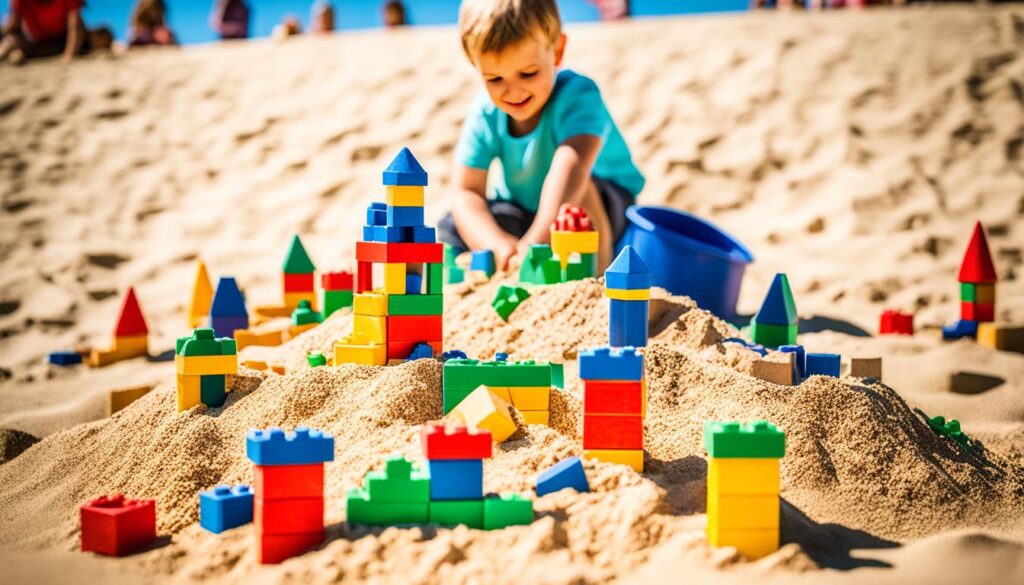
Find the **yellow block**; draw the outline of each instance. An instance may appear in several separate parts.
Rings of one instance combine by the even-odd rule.
[[[406,268],[408,266],[404,263],[383,263],[383,290],[385,294],[403,295],[406,294]]]
[[[196,273],[193,286],[191,299],[188,310],[188,317],[189,327],[194,329],[206,320],[212,302],[213,290],[206,267],[202,260],[198,260],[196,267]]]
[[[488,389],[504,401],[510,404],[513,404],[512,397],[508,387],[499,387],[487,386]]]
[[[558,256],[563,268],[567,265],[569,258],[572,253],[588,254],[597,254],[599,246],[599,234],[595,231],[576,232],[560,231],[551,231],[551,247],[554,253]]]
[[[424,206],[424,187],[420,186],[386,186],[386,202],[388,205],[404,207],[420,207]]]
[[[458,404],[448,415],[453,418],[480,429],[490,430],[493,441],[500,443],[504,441],[516,431],[517,427],[509,412],[510,404],[502,399],[491,391],[485,386],[480,386]]]
[[[103,350],[93,349],[85,360],[87,364],[93,367],[103,367],[119,361],[148,355],[148,337],[144,335],[143,336],[123,337],[115,337],[113,341],[113,347],[108,350]]]
[[[353,336],[361,340],[374,343],[383,344],[387,342],[387,318],[382,316],[375,316],[355,314],[353,322]]]
[[[199,376],[177,374],[177,408],[179,412],[189,409],[201,403],[201,384]]]
[[[584,458],[597,460],[609,463],[623,464],[631,467],[638,472],[643,472],[643,450],[623,450],[601,449],[590,449],[584,451]]]
[[[977,337],[977,342],[981,345],[994,349],[1005,351],[1012,351],[1024,353],[1024,326],[1013,326],[988,322],[983,322],[978,324]]]
[[[768,555],[778,550],[779,546],[779,529],[755,529],[727,530],[717,529],[712,531],[709,525],[707,532],[708,541],[716,547],[731,546],[735,548],[743,555],[752,559],[757,559]]]
[[[383,366],[387,361],[386,345],[375,343],[362,343],[351,337],[335,343],[333,364],[336,366],[345,363],[352,363]]]
[[[713,492],[725,495],[778,495],[780,490],[780,474],[779,459],[763,458],[711,458],[709,462],[707,490],[709,494]]]
[[[773,528],[778,529],[779,523],[779,495],[724,495],[708,490],[707,495],[707,521],[709,530],[722,529],[758,529]]]
[[[282,331],[271,331],[260,333],[252,332],[254,331],[246,329],[244,330],[235,330],[234,333],[238,352],[244,348],[250,346],[277,346],[283,343]]]
[[[511,403],[517,410],[524,411],[546,411],[549,409],[550,395],[550,387],[509,387],[508,391],[511,397]]]
[[[115,389],[110,391],[108,395],[108,416],[112,416],[115,413],[125,408],[152,390],[156,386],[149,385],[143,386]]]
[[[353,312],[357,315],[380,316],[386,316],[388,308],[388,300],[385,294],[378,292],[366,292],[364,293],[355,293],[353,301]]]
[[[542,411],[520,411],[526,424],[537,424],[547,426],[549,425],[549,411],[544,410]]]
[[[289,310],[286,316],[290,316],[293,309],[297,308],[301,300],[305,300],[309,301],[312,310],[317,310],[316,296],[315,291],[303,291],[301,292],[287,292],[283,294],[284,300],[284,304]]]
[[[981,304],[996,304],[996,289],[994,284],[977,284],[975,287],[975,302]]]
[[[645,301],[650,299],[650,289],[638,289],[634,290],[624,289],[619,289],[605,288],[605,296],[610,299],[630,301]]]
[[[176,374],[188,376],[213,375],[232,375],[237,374],[238,359],[236,355],[208,356],[187,356],[175,355]]]

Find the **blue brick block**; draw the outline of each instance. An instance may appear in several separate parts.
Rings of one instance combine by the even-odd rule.
[[[462,460],[428,460],[428,467],[430,478],[430,500],[452,500],[479,499],[483,497],[483,459],[464,459]]]
[[[250,430],[246,437],[246,454],[255,465],[289,465],[310,464],[334,461],[334,439],[332,435],[319,430],[298,426],[294,432],[288,433],[279,428],[273,428],[266,430]]]
[[[200,523],[203,528],[213,533],[218,534],[226,530],[245,525],[253,521],[254,494],[248,485],[240,485],[234,488],[225,485],[200,493]]]
[[[446,361],[452,359],[468,359],[467,353],[461,350],[456,349],[443,352],[442,356],[442,360]]]
[[[211,316],[209,322],[209,326],[214,330],[216,337],[233,337],[234,331],[238,329],[248,329],[249,321],[245,314],[240,316]]]
[[[422,278],[421,274],[411,273],[406,274],[406,294],[409,295],[421,294],[422,288]]]
[[[804,347],[801,345],[783,345],[778,347],[778,351],[789,353],[796,353],[795,364],[799,378],[803,378],[807,377],[806,373],[806,359]]]
[[[509,355],[507,352],[496,352],[494,358],[495,361],[504,362],[508,361]]]
[[[424,222],[424,208],[420,206],[403,207],[390,205],[387,208],[386,221],[388,227],[412,227],[423,226]]]
[[[405,241],[410,241],[413,243],[434,243],[437,241],[435,228],[426,226],[416,226],[406,229],[412,231]]]
[[[420,359],[429,359],[433,357],[433,349],[429,344],[421,343],[414,347],[408,358],[409,361]]]
[[[377,241],[375,238],[375,226],[367,225],[362,226],[362,241],[369,242]]]
[[[609,345],[613,347],[646,347],[648,339],[648,323],[649,301],[628,301],[616,299],[610,299],[609,326]]]
[[[787,276],[783,273],[777,273],[764,300],[760,309],[753,318],[754,323],[784,326],[798,323],[798,316]]]
[[[605,272],[605,284],[607,288],[632,290],[652,288],[652,276],[648,267],[641,257],[632,247],[627,245],[621,251]]]
[[[953,340],[967,337],[976,338],[977,334],[978,322],[970,320],[958,320],[952,324],[942,327],[942,333],[943,339],[949,340]]]
[[[373,202],[367,207],[366,216],[366,226],[380,226],[387,225],[387,216],[388,204],[381,202]]]
[[[382,184],[386,186],[428,186],[428,176],[426,172],[407,147],[403,148],[383,172]]]
[[[82,356],[76,352],[72,351],[55,351],[48,354],[48,363],[61,366],[69,366],[78,364],[82,362]]]
[[[565,488],[571,488],[580,493],[589,492],[589,485],[580,457],[570,457],[558,463],[541,473],[537,478],[535,486],[537,496],[541,496],[558,491]]]
[[[634,347],[610,348],[608,346],[579,352],[579,378],[585,380],[638,381],[643,379],[644,371],[643,356],[635,351]]]
[[[485,272],[488,277],[493,275],[496,271],[493,251],[489,250],[478,250],[472,252],[470,270]]]
[[[841,358],[839,354],[815,353],[806,353],[805,360],[805,368],[806,376],[821,375],[835,377],[839,377],[840,371]]]

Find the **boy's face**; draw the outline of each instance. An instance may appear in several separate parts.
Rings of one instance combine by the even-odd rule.
[[[537,35],[505,48],[501,52],[478,54],[474,60],[474,64],[482,75],[487,92],[495,105],[522,126],[537,121],[553,90],[556,71],[561,62],[566,40],[563,33],[553,47]]]

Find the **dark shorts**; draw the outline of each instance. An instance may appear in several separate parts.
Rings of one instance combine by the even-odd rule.
[[[31,59],[58,56],[63,54],[67,44],[67,35],[58,38],[39,41],[30,40],[26,38],[23,44],[23,50],[26,58]],[[90,43],[89,34],[83,31],[84,39],[80,50],[76,55],[85,55],[89,53],[91,48]]]
[[[613,245],[618,242],[626,228],[625,209],[635,203],[635,196],[626,189],[611,181],[597,177],[591,177],[600,196],[612,228]],[[526,234],[533,222],[535,214],[510,201],[488,200],[490,211],[500,228],[513,236],[520,237]],[[469,248],[459,236],[452,213],[447,213],[436,226],[439,240],[452,246],[459,254]]]

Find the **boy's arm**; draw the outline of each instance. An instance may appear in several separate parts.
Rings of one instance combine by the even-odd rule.
[[[65,50],[63,56],[64,61],[70,61],[81,49],[84,42],[84,27],[79,9],[73,9],[68,12],[67,23],[68,32]]]
[[[469,248],[474,250],[489,249],[494,251],[496,266],[503,269],[507,264],[508,260],[516,251],[517,239],[500,228],[491,213],[485,195],[488,171],[457,164],[454,175],[455,194],[453,200],[452,213],[459,235]]]
[[[566,139],[557,147],[543,185],[538,209],[534,220],[530,228],[520,241],[519,250],[522,254],[531,244],[548,243],[550,239],[550,228],[557,216],[557,212],[563,203],[580,206],[589,184],[592,169],[602,145],[602,140],[599,136],[581,134]]]

